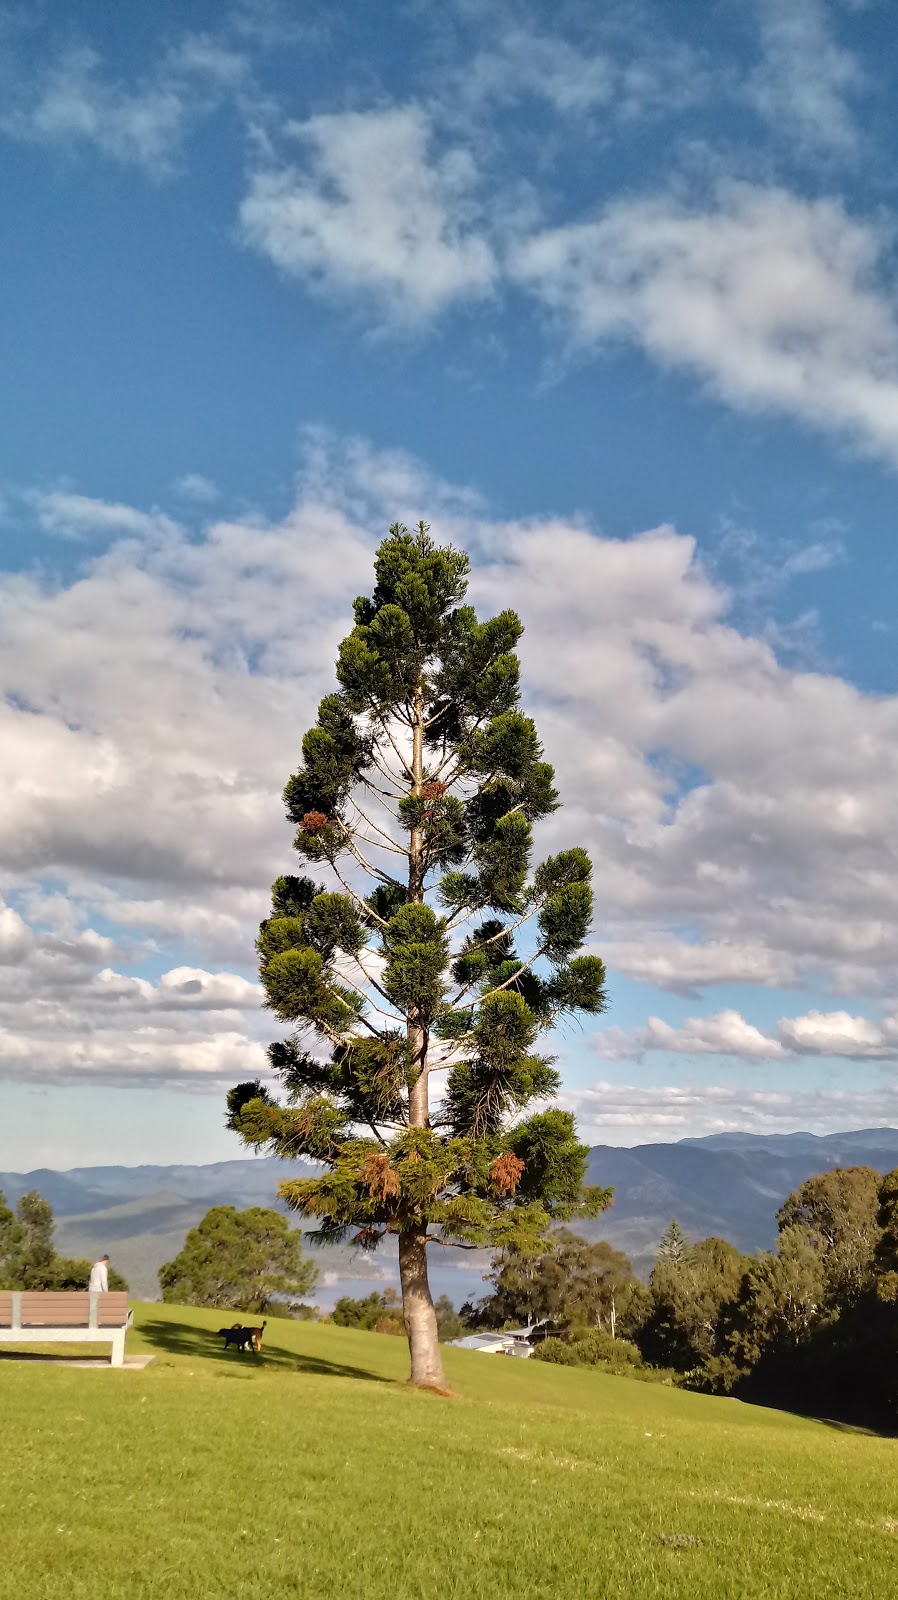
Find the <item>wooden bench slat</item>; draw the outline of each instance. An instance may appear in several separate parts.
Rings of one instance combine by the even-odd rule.
[[[0,1291],[0,1347],[9,1343],[44,1343],[109,1341],[111,1345],[111,1366],[120,1367],[124,1364],[126,1332],[131,1323],[126,1293],[121,1291],[93,1294],[88,1291]]]
[[[24,1291],[21,1295],[21,1322],[23,1328],[52,1327],[87,1327],[90,1322],[90,1294],[85,1291]],[[97,1295],[97,1327],[121,1327],[128,1319],[127,1293],[119,1291]],[[12,1297],[10,1293],[4,1297],[9,1303],[8,1316],[4,1298],[0,1296],[0,1326],[10,1326]]]

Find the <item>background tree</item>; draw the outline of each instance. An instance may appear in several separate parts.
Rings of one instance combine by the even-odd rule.
[[[455,1306],[448,1295],[444,1294],[435,1301],[435,1311],[439,1341],[443,1343],[462,1337],[469,1331],[467,1323]]]
[[[16,1215],[20,1230],[19,1261],[18,1275],[24,1289],[37,1290],[55,1287],[54,1259],[56,1254],[53,1243],[54,1221],[51,1204],[37,1191],[33,1190],[22,1195],[17,1205]]]
[[[382,1292],[374,1291],[363,1297],[342,1296],[335,1303],[332,1314],[332,1320],[336,1325],[369,1331],[375,1330],[379,1322],[398,1313],[401,1301],[395,1290],[389,1288]]]
[[[490,1271],[484,1278],[493,1285],[491,1292],[475,1304],[462,1305],[462,1314],[473,1328],[500,1329],[510,1326],[524,1326],[547,1319],[556,1320],[562,1311],[563,1284],[554,1249],[554,1239],[545,1249],[521,1248],[511,1244],[493,1258]]]
[[[0,1287],[7,1288],[19,1287],[17,1277],[21,1257],[22,1231],[14,1213],[8,1206],[4,1195],[0,1190]]]
[[[721,1314],[737,1298],[747,1259],[728,1241],[713,1237],[691,1245],[685,1255],[662,1254],[663,1242],[649,1284],[650,1312],[638,1336],[640,1347],[649,1360],[657,1364],[687,1371],[704,1364],[719,1351]]]
[[[678,1221],[674,1217],[660,1239],[657,1260],[676,1265],[680,1264],[687,1256],[689,1249],[689,1242],[687,1236]]]
[[[553,1229],[547,1248],[537,1252],[508,1248],[495,1258],[488,1278],[494,1290],[476,1305],[461,1308],[475,1327],[499,1328],[548,1320],[570,1334],[592,1327],[605,1329],[613,1337],[630,1332],[644,1321],[646,1291],[634,1276],[629,1258],[605,1241],[590,1242],[565,1228]]]
[[[34,1189],[21,1196],[14,1216],[0,1193],[0,1287],[22,1290],[83,1290],[87,1288],[92,1263],[88,1259],[63,1257],[56,1252],[54,1241],[55,1224],[51,1204]],[[127,1290],[127,1281],[110,1264],[109,1285],[111,1290]]]
[[[299,855],[330,873],[327,886],[306,877],[279,877],[257,942],[269,1008],[297,1031],[269,1051],[287,1103],[258,1083],[239,1085],[228,1098],[230,1124],[249,1144],[325,1165],[325,1175],[284,1182],[280,1192],[298,1212],[318,1220],[318,1238],[375,1247],[387,1233],[396,1236],[413,1383],[444,1386],[427,1266],[427,1243],[536,1248],[550,1221],[607,1204],[608,1192],[582,1189],[587,1153],[568,1114],[555,1108],[515,1120],[532,1101],[552,1098],[559,1081],[550,1059],[535,1050],[537,1036],[563,1016],[604,1009],[604,968],[599,958],[579,954],[592,922],[591,863],[583,849],[566,849],[529,872],[532,825],[558,807],[551,766],[544,760],[534,723],[518,709],[518,617],[510,609],[482,623],[464,602],[469,565],[464,553],[434,545],[423,522],[413,534],[396,524],[376,552],[374,594],[355,602],[355,627],[339,648],[337,692],[324,697],[284,796]],[[443,1074],[441,1102],[432,1113],[430,1078]]]
[[[642,1306],[642,1296],[628,1257],[603,1239],[592,1243],[561,1229],[554,1253],[563,1284],[558,1320],[575,1334],[589,1328],[601,1329],[616,1339],[619,1333],[626,1337],[632,1325],[632,1312],[637,1305]]]
[[[798,1226],[820,1259],[826,1298],[833,1304],[844,1306],[871,1287],[874,1271],[874,1260],[883,1230],[879,1218],[881,1174],[865,1165],[848,1168],[837,1168],[809,1179],[790,1195],[776,1216],[781,1231]]]
[[[317,1267],[302,1255],[299,1235],[276,1210],[254,1207],[239,1212],[232,1206],[211,1207],[197,1227],[188,1231],[183,1248],[173,1260],[159,1269],[163,1301],[201,1306],[224,1307],[261,1314],[272,1309],[273,1296],[300,1297],[312,1291],[317,1280]]]

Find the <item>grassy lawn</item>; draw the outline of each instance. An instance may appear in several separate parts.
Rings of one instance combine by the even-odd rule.
[[[898,1443],[763,1410],[587,1372],[447,1350],[447,1372],[460,1398],[443,1400],[404,1388],[407,1353],[402,1340],[325,1326],[269,1321],[263,1358],[222,1352],[211,1331],[234,1316],[148,1304],[138,1309],[128,1351],[153,1350],[157,1362],[144,1371],[87,1371],[0,1361],[0,1405],[4,1446],[0,1471],[0,1595],[18,1600],[273,1600],[277,1598],[533,1600],[544,1597],[820,1600],[828,1596],[891,1595],[898,1576]]]

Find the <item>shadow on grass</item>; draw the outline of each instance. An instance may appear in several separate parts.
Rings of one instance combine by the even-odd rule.
[[[69,1365],[74,1361],[83,1362],[92,1362],[98,1366],[108,1367],[110,1363],[109,1356],[97,1356],[95,1346],[87,1346],[87,1354],[82,1354],[79,1350],[65,1349],[59,1352],[45,1353],[37,1351],[7,1350],[0,1351],[0,1365],[4,1362]]]
[[[257,1369],[300,1372],[317,1375],[350,1378],[369,1382],[388,1383],[392,1380],[375,1371],[282,1349],[274,1343],[264,1343],[261,1356],[254,1351],[240,1352],[233,1347],[225,1348],[221,1337],[213,1330],[162,1320],[143,1322],[138,1330],[142,1339],[152,1346],[178,1355],[231,1367],[236,1371]]]

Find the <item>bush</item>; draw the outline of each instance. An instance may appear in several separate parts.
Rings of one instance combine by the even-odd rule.
[[[394,1290],[388,1289],[382,1293],[375,1291],[364,1297],[354,1298],[346,1295],[337,1300],[332,1315],[332,1320],[336,1325],[371,1331],[376,1330],[378,1323],[385,1319],[398,1319],[399,1298]]]
[[[637,1347],[626,1340],[615,1339],[602,1330],[590,1330],[576,1339],[549,1338],[535,1347],[532,1358],[560,1365],[595,1368],[608,1375],[632,1378],[645,1382],[677,1385],[681,1376],[671,1369],[646,1365]]]
[[[615,1338],[602,1329],[592,1329],[578,1336],[574,1342],[581,1353],[582,1364],[610,1364],[616,1366],[641,1366],[644,1361],[638,1347],[629,1341]]]
[[[559,1338],[550,1337],[537,1344],[533,1350],[531,1359],[540,1360],[548,1363],[572,1366],[579,1366],[584,1364],[577,1350],[576,1345]]]
[[[616,1339],[602,1329],[592,1329],[572,1339],[548,1338],[536,1346],[533,1352],[534,1358],[557,1364],[576,1366],[595,1366],[600,1365],[609,1369],[629,1373],[643,1365],[642,1357],[637,1347],[628,1341]]]
[[[404,1336],[406,1331],[403,1321],[397,1316],[386,1316],[381,1318],[375,1323],[373,1331],[384,1334],[400,1336]]]

